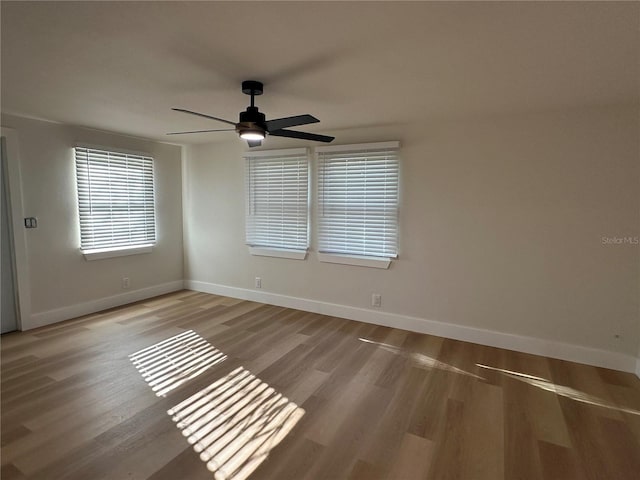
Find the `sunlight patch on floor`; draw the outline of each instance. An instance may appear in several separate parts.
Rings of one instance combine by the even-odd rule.
[[[640,415],[640,411],[615,405],[595,396],[566,386],[558,385],[546,379],[522,373],[481,364],[475,364],[481,368],[496,371],[510,378],[521,381],[546,391],[548,391],[572,400],[592,405],[635,415]]]
[[[280,443],[306,412],[241,366],[233,371],[172,408],[167,412],[204,462],[217,480],[244,480],[266,459],[270,451]]]
[[[212,366],[224,361],[227,357],[194,331],[188,330],[130,355],[130,359],[145,380],[153,390],[157,396],[164,396],[169,392],[189,380],[201,374]]]

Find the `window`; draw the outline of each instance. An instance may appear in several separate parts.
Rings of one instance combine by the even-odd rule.
[[[308,159],[307,148],[252,152],[245,153],[246,205],[246,240],[252,254],[301,259],[305,258],[308,245],[308,208],[309,203],[308,172]]]
[[[81,249],[87,259],[101,258],[149,251],[156,241],[155,222],[153,158],[138,154],[123,153],[84,147],[75,147],[75,156],[81,240]]]
[[[398,141],[370,144],[320,147],[316,149],[318,157],[318,248],[321,261],[387,268],[391,258],[397,257],[397,227],[399,180]]]

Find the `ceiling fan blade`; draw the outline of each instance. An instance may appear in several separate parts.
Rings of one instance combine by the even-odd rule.
[[[236,126],[236,123],[227,120],[212,116],[192,111],[184,109],[176,108],[172,108],[172,110],[185,113],[194,115],[210,119],[215,120],[232,125]]]
[[[214,132],[218,132],[235,131],[235,129],[210,129],[208,130],[184,131],[178,132],[174,132],[166,133],[166,135],[179,135],[184,134],[201,133]]]
[[[294,116],[270,120],[266,122],[267,131],[275,130],[279,130],[285,128],[294,126],[310,124],[319,122],[319,120],[311,115],[307,114],[302,115]]]
[[[304,132],[279,129],[281,130],[270,131],[268,135],[275,136],[294,138],[307,140],[311,140],[329,143],[335,139],[335,137]]]
[[[248,140],[247,142],[249,146],[250,147],[254,147],[261,146],[262,141],[260,140]]]

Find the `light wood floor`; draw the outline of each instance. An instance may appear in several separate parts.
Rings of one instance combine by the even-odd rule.
[[[630,480],[640,478],[640,381],[635,375],[293,310],[188,291],[184,291],[24,333],[2,336],[2,466],[1,479],[185,479],[242,478],[259,479],[439,479],[556,479]]]

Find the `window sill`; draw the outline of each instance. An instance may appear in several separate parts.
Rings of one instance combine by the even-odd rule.
[[[383,269],[388,269],[391,263],[391,258],[376,257],[358,256],[336,254],[318,253],[318,258],[320,262],[333,263],[367,267]]]
[[[153,250],[153,245],[141,245],[143,246],[127,247],[107,249],[81,250],[85,260],[90,261],[110,258],[140,254],[151,253]]]
[[[305,260],[307,254],[307,250],[292,250],[275,248],[255,247],[250,246],[249,251],[251,255],[284,258],[299,260]]]

